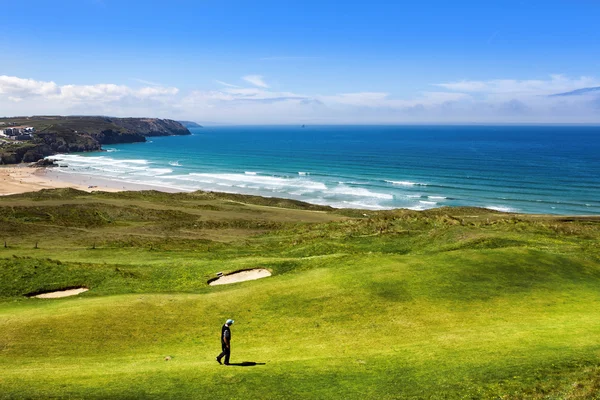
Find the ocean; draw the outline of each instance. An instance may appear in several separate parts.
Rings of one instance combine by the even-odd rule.
[[[288,198],[341,208],[380,209],[404,208],[421,210],[444,206],[474,206],[509,212],[573,215],[600,215],[600,127],[582,126],[309,126],[232,126],[191,128],[192,136],[154,137],[143,143],[104,146],[106,152],[52,155],[63,168],[56,169],[62,174],[76,174],[184,191],[203,190]]]

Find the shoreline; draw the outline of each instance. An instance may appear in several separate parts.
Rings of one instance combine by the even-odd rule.
[[[157,190],[163,192],[172,193],[185,192],[187,191],[158,185],[135,183],[114,179],[104,178],[96,176],[91,176],[75,173],[63,173],[58,170],[61,167],[47,167],[45,168],[40,168],[40,174],[47,180],[54,182],[59,182],[62,184],[73,185],[85,188],[80,190],[93,191],[108,191],[112,192],[127,191]]]
[[[177,189],[158,185],[140,184],[99,177],[76,174],[62,173],[56,170],[61,167],[31,167],[27,164],[17,164],[15,165],[0,165],[0,197],[39,191],[45,189],[71,188],[91,193],[96,191],[103,192],[112,192],[133,191],[154,190],[167,193],[180,193],[193,191]],[[501,211],[509,214],[534,216],[600,218],[597,214],[545,214]],[[490,208],[486,208],[491,211],[499,211]],[[374,211],[367,209],[360,209],[366,211]]]
[[[0,166],[0,196],[5,196],[39,191],[45,189],[70,188],[88,192],[100,191],[109,192],[129,191],[152,190],[158,190],[166,192],[177,192],[179,191],[168,188],[117,181],[95,177],[90,177],[82,175],[70,175],[52,170],[58,167],[31,167],[25,164],[16,164],[18,165]]]

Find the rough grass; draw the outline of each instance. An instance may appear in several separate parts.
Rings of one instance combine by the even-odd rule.
[[[281,398],[584,399],[600,397],[599,369],[600,295],[599,219],[513,215],[478,209],[441,209],[424,212],[405,211],[315,210],[300,204],[199,192],[173,195],[156,192],[88,193],[63,190],[0,198],[0,241],[0,398]],[[256,267],[268,268],[274,275],[266,279],[210,288],[206,282],[217,274]],[[233,361],[247,366],[220,367],[215,361],[220,326],[225,318],[233,318]],[[90,287],[89,291],[72,298],[49,300],[26,298],[26,294],[77,286]]]

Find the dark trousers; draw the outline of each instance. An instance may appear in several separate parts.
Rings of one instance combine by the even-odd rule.
[[[225,357],[224,362],[225,364],[229,364],[231,345],[228,348],[225,343],[222,342],[222,351],[220,355],[216,358],[220,359],[224,357]]]

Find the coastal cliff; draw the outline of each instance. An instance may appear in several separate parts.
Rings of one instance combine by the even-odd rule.
[[[189,130],[179,122],[167,119],[145,118],[113,118],[112,120],[115,124],[133,132],[138,132],[145,136],[161,136],[184,135],[188,135],[192,133]]]
[[[75,116],[71,117],[55,116],[26,117],[4,118],[0,119],[0,130],[10,127],[20,129],[31,126],[34,130],[29,139],[17,140],[13,137],[7,136],[0,137],[0,164],[14,164],[24,162],[35,162],[47,156],[60,153],[99,151],[102,144],[114,144],[144,142],[147,136],[160,136],[187,135],[191,134],[189,130],[179,122],[167,119],[149,118],[122,118],[87,116]]]
[[[195,122],[191,121],[183,121],[179,120],[181,121],[177,121],[187,128],[203,128],[203,126]]]

